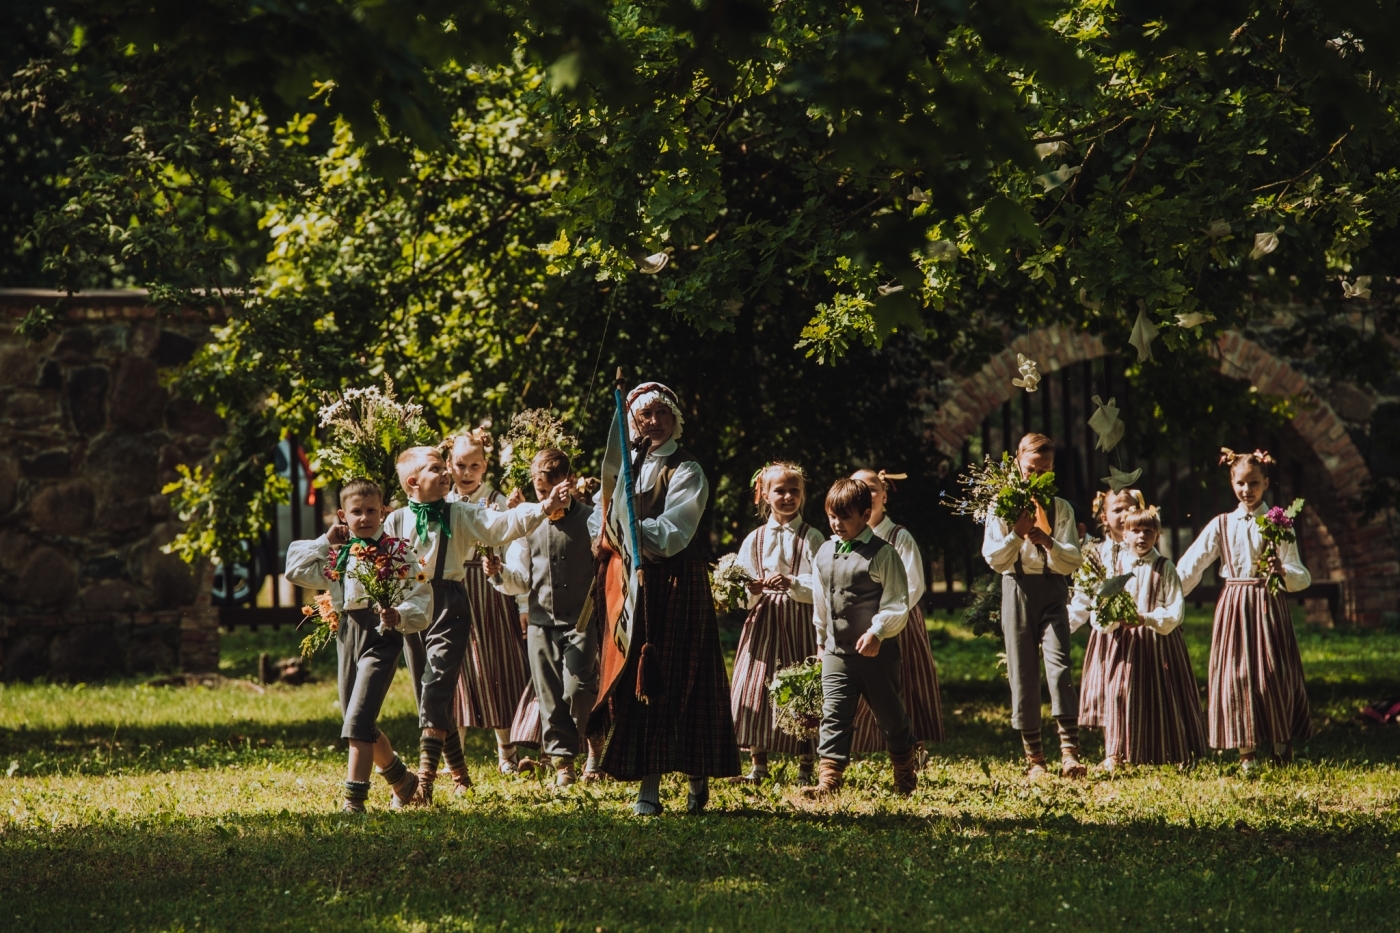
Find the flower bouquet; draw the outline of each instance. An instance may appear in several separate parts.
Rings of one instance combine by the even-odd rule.
[[[329,564],[324,576],[333,581],[340,580],[346,583],[347,603],[352,597],[350,582],[357,584],[372,608],[378,613],[397,606],[414,586],[427,580],[427,575],[411,551],[407,540],[385,535],[377,546],[358,543],[343,545],[331,549]],[[340,561],[342,548],[349,548],[349,556],[353,561]],[[378,629],[380,634],[384,634],[385,627],[381,624]],[[344,571],[336,570],[340,566],[345,566]]]
[[[819,733],[822,716],[823,698],[821,662],[814,657],[803,662],[782,668],[775,673],[770,688],[770,696],[773,704],[775,728],[800,740],[814,740]]]
[[[1274,571],[1274,562],[1278,557],[1280,544],[1296,542],[1295,521],[1306,501],[1296,497],[1288,508],[1274,506],[1264,514],[1256,517],[1255,521],[1265,546],[1265,550],[1256,563],[1255,572],[1265,577],[1267,589],[1270,595],[1278,594],[1283,588],[1283,579]]]
[[[738,612],[746,606],[748,595],[747,584],[754,580],[739,563],[737,554],[727,554],[720,558],[712,573],[711,587],[716,609],[720,612]]]
[[[989,634],[994,635],[1002,635],[1001,611],[1002,589],[1002,580],[1000,575],[989,575],[976,579],[971,588],[972,599],[964,611],[964,622],[975,635]]]
[[[1084,559],[1074,578],[1074,589],[1090,597],[1097,619],[1115,621],[1125,626],[1133,626],[1141,624],[1135,600],[1125,586],[1133,577],[1132,573],[1110,576],[1098,550],[1099,540],[1089,537],[1081,549]]]
[[[958,483],[965,489],[962,497],[944,502],[958,514],[969,515],[979,522],[984,522],[989,514],[994,514],[1006,521],[1014,523],[1024,511],[1033,511],[1036,503],[1048,509],[1052,499],[1058,492],[1053,471],[1030,477],[1023,475],[1015,461],[1004,451],[1000,463],[985,456],[983,463],[970,465],[966,475],[959,477]]]
[[[535,456],[543,449],[554,448],[561,450],[574,462],[582,453],[577,439],[565,432],[562,419],[555,419],[549,409],[529,409],[516,414],[501,442],[502,488],[507,491],[530,489],[530,468]]]
[[[329,429],[326,443],[318,450],[318,469],[342,482],[361,477],[369,478],[380,484],[387,504],[399,488],[396,467],[397,456],[406,448],[433,444],[437,437],[423,420],[423,406],[396,401],[392,380],[386,377],[384,391],[375,386],[347,389],[338,395],[324,394],[319,426]]]
[[[338,632],[340,618],[334,610],[330,594],[320,593],[315,596],[314,605],[304,605],[301,610],[304,618],[297,625],[298,630],[309,622],[313,623],[312,631],[301,641],[300,650],[302,657],[308,658],[320,651]]]

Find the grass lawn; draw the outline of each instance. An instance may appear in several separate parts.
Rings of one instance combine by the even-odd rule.
[[[0,930],[541,930],[594,932],[620,930],[1108,930],[1352,931],[1400,929],[1400,728],[1362,726],[1354,714],[1365,701],[1400,692],[1400,634],[1299,630],[1318,732],[1293,765],[1244,780],[1231,759],[1207,760],[1188,773],[1146,767],[1118,777],[1023,785],[994,641],[973,638],[953,620],[935,617],[929,627],[942,678],[948,741],[937,748],[913,799],[895,798],[884,756],[852,766],[850,788],[835,806],[796,801],[786,763],[777,768],[779,783],[756,790],[717,786],[709,816],[687,818],[679,779],[664,787],[667,815],[646,821],[629,815],[630,787],[614,784],[557,792],[541,781],[500,777],[484,734],[469,747],[477,790],[428,812],[388,813],[386,789],[376,777],[369,815],[349,818],[336,812],[344,765],[330,654],[318,659],[319,682],[266,690],[150,687],[131,680],[78,686],[0,684],[0,790]],[[291,654],[295,640],[286,633],[258,632],[225,637],[223,674],[249,678],[259,650]],[[411,749],[415,733],[412,699],[400,677],[382,723],[398,749]],[[1193,612],[1187,626],[1198,674],[1204,680],[1210,618]],[[1089,732],[1086,751],[1101,752],[1101,736]]]

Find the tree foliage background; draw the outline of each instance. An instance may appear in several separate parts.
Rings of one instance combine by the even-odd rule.
[[[73,288],[139,284],[170,305],[217,302],[231,309],[215,340],[173,378],[176,391],[216,408],[231,426],[227,440],[181,490],[190,556],[230,550],[264,523],[274,481],[265,454],[283,431],[313,438],[317,393],[391,378],[448,429],[546,404],[560,410],[592,449],[602,446],[612,369],[671,383],[689,409],[687,440],[711,471],[723,539],[753,523],[746,479],[764,461],[784,456],[808,465],[814,488],[860,464],[910,471],[898,515],[935,548],[949,527],[934,503],[947,476],[921,425],[944,380],[975,367],[1023,329],[1052,321],[1091,330],[1123,349],[1141,316],[1161,331],[1152,356],[1132,370],[1143,392],[1170,402],[1134,442],[1142,454],[1273,415],[1271,404],[1221,380],[1212,406],[1179,404],[1183,381],[1198,379],[1213,334],[1267,317],[1269,302],[1293,302],[1289,346],[1329,373],[1380,386],[1393,370],[1394,295],[1400,189],[1400,9],[1378,1],[1193,3],[1188,0],[813,3],[619,2],[243,4],[225,0],[129,5],[87,2],[8,5],[0,132],[4,284]],[[659,252],[669,261],[650,276],[638,263]],[[1347,298],[1370,275],[1371,299]]]

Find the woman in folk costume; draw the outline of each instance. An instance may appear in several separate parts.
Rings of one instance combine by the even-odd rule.
[[[1279,543],[1277,555],[1270,558],[1256,520],[1269,511],[1263,496],[1269,486],[1268,468],[1275,462],[1266,451],[1240,454],[1223,447],[1220,463],[1229,468],[1232,489],[1241,505],[1232,512],[1215,517],[1181,558],[1179,570],[1184,594],[1189,595],[1212,564],[1220,560],[1223,588],[1215,610],[1210,659],[1207,721],[1211,748],[1239,750],[1243,770],[1248,773],[1258,768],[1256,753],[1261,747],[1281,761],[1291,760],[1293,742],[1311,736],[1310,711],[1291,614],[1281,592],[1270,593],[1269,577],[1282,581],[1281,591],[1298,592],[1311,585],[1310,573],[1302,564],[1296,542]]]
[[[461,668],[454,703],[461,739],[467,728],[484,728],[493,730],[498,750],[498,769],[505,774],[517,773],[520,763],[518,750],[511,740],[512,718],[529,682],[523,638],[516,600],[497,591],[486,578],[479,558],[467,561],[465,583],[472,619],[469,645]],[[504,494],[492,488],[486,477],[489,457],[494,445],[487,421],[474,429],[445,439],[442,448],[455,484],[448,501],[478,502],[501,511],[511,506]]]
[[[806,494],[804,473],[794,463],[778,462],[765,465],[755,476],[755,501],[767,524],[748,534],[738,552],[738,563],[749,576],[749,608],[736,653],[731,703],[738,745],[750,751],[752,766],[747,776],[734,779],[756,784],[768,778],[768,752],[799,755],[799,786],[813,784],[814,742],[796,738],[776,729],[768,688],[776,671],[818,654],[812,606],[812,559],[824,540],[823,533],[800,518]]]
[[[1124,520],[1129,512],[1146,507],[1145,499],[1137,489],[1099,492],[1093,504],[1093,514],[1104,534],[1103,540],[1095,544],[1098,559],[1110,578],[1127,572],[1126,565],[1132,558],[1123,545]],[[1110,652],[1112,640],[1097,623],[1092,626],[1082,668],[1079,707],[1079,728],[1103,728],[1103,717],[1106,655]],[[1076,631],[1091,620],[1094,598],[1077,587],[1072,592],[1069,613],[1071,632]]]
[[[852,478],[865,483],[872,492],[873,509],[870,524],[875,535],[890,543],[900,556],[907,577],[910,612],[904,631],[899,635],[901,650],[901,671],[904,701],[914,735],[918,743],[920,763],[927,757],[923,749],[925,742],[941,742],[944,737],[939,684],[935,663],[930,649],[923,611],[918,605],[926,590],[924,568],[921,552],[911,533],[894,522],[885,511],[893,480],[906,478],[901,473],[891,476],[883,471],[861,469],[852,474]],[[886,749],[875,718],[863,700],[857,713],[852,753],[871,753]]]
[[[663,772],[682,772],[690,778],[687,812],[702,813],[709,798],[708,778],[738,775],[740,764],[729,703],[729,689],[709,578],[709,543],[704,521],[710,485],[699,463],[677,443],[685,425],[676,395],[666,386],[650,381],[631,390],[625,403],[635,448],[634,490],[642,553],[643,607],[632,627],[632,646],[610,696],[612,723],[603,755],[602,770],[616,779],[642,782],[633,811],[640,815],[660,814],[659,784]],[[605,506],[611,523],[626,518],[625,489],[618,488]],[[602,529],[603,508],[590,518],[595,540]]]
[[[1112,772],[1124,764],[1188,764],[1206,753],[1206,738],[1198,687],[1180,625],[1184,618],[1184,598],[1175,565],[1155,548],[1161,532],[1161,519],[1155,506],[1128,511],[1121,521],[1123,538],[1118,573],[1132,573],[1126,589],[1134,601],[1137,619],[1113,619],[1100,617],[1090,603],[1090,621],[1104,636],[1102,714],[1106,753],[1103,769]]]

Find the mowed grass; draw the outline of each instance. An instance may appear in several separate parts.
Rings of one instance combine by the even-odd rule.
[[[387,789],[376,778],[369,815],[349,818],[336,812],[344,765],[330,654],[318,659],[318,682],[257,693],[243,687],[151,687],[136,683],[0,686],[0,791],[0,930],[578,930],[1117,930],[1394,930],[1400,927],[1400,728],[1361,725],[1355,712],[1376,696],[1400,695],[1400,634],[1298,630],[1319,734],[1299,752],[1299,763],[1244,780],[1230,757],[1206,760],[1189,772],[1147,767],[1113,778],[1023,784],[994,640],[973,637],[951,618],[930,621],[948,732],[911,800],[893,797],[883,755],[853,765],[849,788],[835,804],[812,805],[795,797],[791,764],[780,762],[775,784],[757,789],[716,786],[709,816],[687,818],[679,779],[665,786],[666,816],[642,820],[629,815],[630,786],[609,783],[557,792],[542,780],[501,777],[484,733],[469,748],[476,790],[428,811],[389,813]],[[292,653],[288,633],[259,632],[226,637],[224,675],[250,677],[258,650]],[[395,685],[382,724],[398,748],[411,750],[417,728],[403,677]],[[1208,658],[1209,616],[1193,612],[1187,629],[1201,680]],[[1100,753],[1101,738],[1089,732],[1085,750]]]

